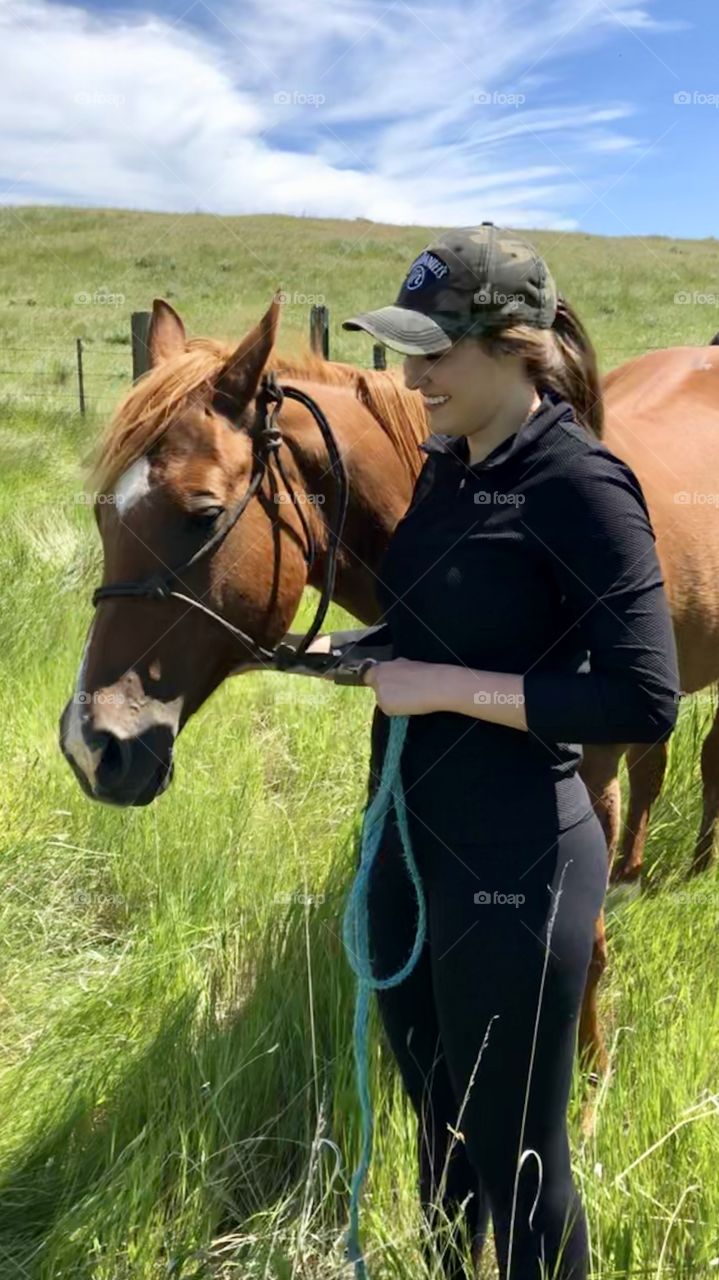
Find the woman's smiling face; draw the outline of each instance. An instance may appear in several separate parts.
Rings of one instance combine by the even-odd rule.
[[[531,397],[533,387],[526,375],[524,363],[519,356],[500,353],[490,355],[479,339],[470,334],[454,342],[450,350],[434,355],[406,355],[403,364],[404,379],[408,388],[419,390],[422,394],[432,432],[457,436],[480,431],[494,421],[512,405]]]

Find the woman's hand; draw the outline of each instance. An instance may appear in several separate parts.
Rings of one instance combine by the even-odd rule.
[[[379,709],[387,715],[418,715],[430,713],[440,708],[441,699],[438,686],[439,665],[399,658],[376,663],[365,672],[363,683],[374,690]]]
[[[456,665],[418,662],[399,658],[377,663],[366,670],[363,683],[374,688],[379,708],[387,715],[419,715],[439,711],[456,713],[517,729],[527,732],[523,675],[482,671]]]

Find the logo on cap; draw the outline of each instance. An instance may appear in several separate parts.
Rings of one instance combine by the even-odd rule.
[[[409,290],[415,290],[421,288],[426,283],[428,270],[436,280],[442,279],[449,271],[448,265],[435,255],[425,250],[415,261],[410,268],[404,286]]]

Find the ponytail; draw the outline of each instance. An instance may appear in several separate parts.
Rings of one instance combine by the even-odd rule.
[[[603,434],[604,416],[602,394],[596,352],[587,332],[575,311],[563,297],[559,295],[556,314],[551,330],[557,351],[557,368],[550,371],[551,379],[550,383],[574,409],[577,419],[599,439]]]
[[[547,385],[571,405],[578,422],[597,438],[603,438],[604,408],[596,352],[587,331],[574,310],[562,295],[558,295],[556,314],[551,329],[540,329],[524,324],[509,327],[492,334],[484,334],[479,340],[489,353],[502,352],[521,356],[524,361],[527,374],[538,388]]]

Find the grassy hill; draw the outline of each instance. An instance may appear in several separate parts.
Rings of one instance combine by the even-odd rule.
[[[0,827],[0,1280],[140,1280],[339,1275],[350,1170],[359,1149],[351,1044],[353,985],[340,944],[341,907],[352,872],[366,777],[371,699],[367,692],[259,673],[230,682],[184,731],[172,790],[148,811],[116,812],[85,801],[56,749],[56,719],[73,686],[99,570],[99,549],[90,511],[79,502],[82,455],[130,376],[129,315],[161,294],[180,308],[191,333],[239,338],[261,314],[279,284],[294,298],[283,309],[282,345],[289,351],[304,345],[310,300],[330,306],[332,357],[369,364],[369,340],[340,330],[343,316],[394,299],[406,267],[433,230],[275,216],[224,218],[38,208],[0,210],[0,528],[2,821]],[[699,815],[698,751],[714,705],[708,692],[687,705],[671,743],[670,778],[653,817],[646,892],[611,917],[612,966],[601,997],[615,1074],[600,1094],[595,1134],[581,1136],[578,1077],[572,1108],[573,1161],[590,1219],[595,1277],[710,1277],[719,1257],[718,873],[684,883]],[[719,326],[715,306],[674,301],[678,292],[710,294],[719,271],[718,243],[531,233],[595,339],[605,369],[652,346],[707,342]],[[378,1135],[363,1217],[372,1277],[421,1277],[412,1119],[388,1055],[377,1036],[372,1068]],[[76,412],[74,341],[83,338],[90,410],[84,421]],[[352,623],[334,608],[327,627]],[[295,630],[312,615],[309,594]]]

